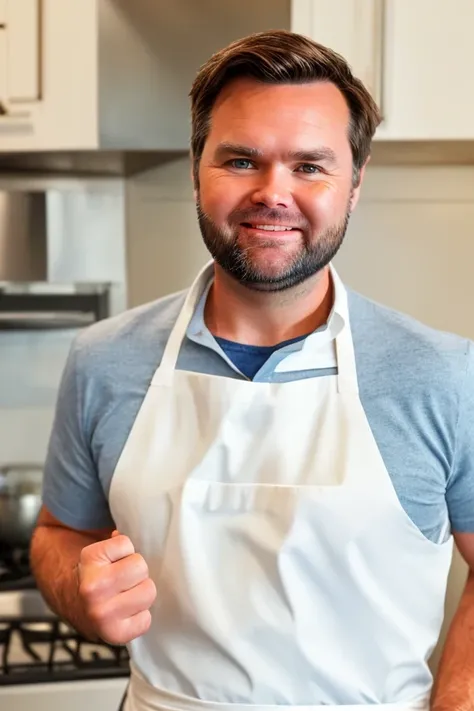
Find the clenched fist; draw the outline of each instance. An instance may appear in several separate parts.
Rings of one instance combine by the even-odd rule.
[[[151,615],[149,610],[156,597],[156,587],[149,577],[147,564],[142,556],[136,552],[130,538],[115,531],[111,538],[86,546],[81,552],[79,568],[79,595],[87,620],[98,637],[111,644],[121,645],[129,642],[147,632],[151,623]]]

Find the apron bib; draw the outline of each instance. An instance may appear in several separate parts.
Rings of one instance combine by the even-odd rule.
[[[453,539],[437,545],[425,538],[400,505],[360,401],[346,294],[333,268],[330,273],[344,295],[345,325],[335,339],[338,374],[280,383],[262,383],[179,370],[175,364],[193,312],[212,275],[212,263],[202,270],[188,294],[113,475],[109,503],[118,530],[129,536],[146,561],[158,591],[149,632],[129,645],[132,673],[125,711],[260,711],[274,711],[283,705],[306,711],[340,707],[348,711],[376,704],[395,711],[428,710],[432,679],[427,662],[440,634]],[[311,368],[311,352],[308,348],[306,368]]]

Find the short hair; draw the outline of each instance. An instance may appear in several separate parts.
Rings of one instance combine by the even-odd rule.
[[[194,178],[197,186],[199,165],[205,143],[209,133],[212,109],[222,89],[236,78],[251,78],[266,84],[300,84],[315,81],[331,82],[337,86],[346,100],[350,112],[349,137],[353,160],[353,182],[358,183],[361,169],[370,155],[372,138],[381,120],[380,112],[374,100],[362,82],[354,76],[346,60],[334,51],[302,35],[283,30],[272,30],[253,34],[238,40],[214,54],[200,69],[190,90],[192,123],[191,147]]]

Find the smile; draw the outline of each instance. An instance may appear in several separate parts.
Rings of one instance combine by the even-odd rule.
[[[269,231],[279,232],[284,231],[291,231],[296,229],[290,226],[270,224],[257,224],[243,223],[243,226],[249,228],[260,230]]]

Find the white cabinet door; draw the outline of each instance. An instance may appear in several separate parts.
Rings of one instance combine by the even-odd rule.
[[[27,103],[36,102],[40,97],[40,0],[7,0],[6,32],[7,42],[7,100],[11,103]]]
[[[385,0],[386,10],[385,33],[385,121],[384,130],[389,138],[429,140],[474,139],[474,83],[472,71],[474,64],[474,0],[413,0]]]
[[[40,0],[0,0],[0,149],[8,137],[16,132],[32,131],[34,118],[31,111],[39,100],[40,82],[39,51],[40,43],[39,33],[40,29],[39,6]]]
[[[93,149],[97,147],[98,74],[97,39],[98,11],[97,0],[0,0],[0,16],[5,15],[5,37],[3,53],[0,38],[0,58],[5,55],[6,71],[2,87],[2,71],[0,65],[0,98],[8,108],[8,115],[0,115],[0,152],[67,150],[74,149]]]
[[[7,63],[6,65],[7,50],[6,29],[0,24],[0,119],[1,117],[1,113],[4,109],[3,108],[3,102],[5,98],[7,87]]]
[[[383,0],[324,0],[292,0],[291,30],[306,35],[339,53],[347,60],[356,76],[362,80],[378,104],[382,109],[383,87],[383,62],[384,16],[385,4]]]

